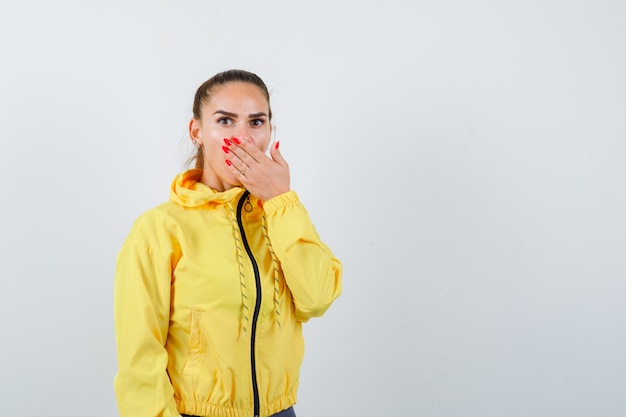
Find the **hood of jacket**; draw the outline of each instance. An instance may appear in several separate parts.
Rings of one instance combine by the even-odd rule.
[[[209,203],[222,204],[232,201],[245,190],[240,187],[234,187],[225,191],[216,191],[201,182],[203,169],[191,169],[177,175],[172,182],[170,190],[170,200],[185,207],[198,207]]]

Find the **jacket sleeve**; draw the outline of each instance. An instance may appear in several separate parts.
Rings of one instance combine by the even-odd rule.
[[[160,257],[146,244],[139,240],[133,240],[132,232],[120,251],[117,259],[114,286],[114,319],[117,349],[118,369],[114,384],[120,417],[180,417],[174,399],[174,392],[166,370],[168,361],[168,356],[165,347],[168,331],[170,307],[171,261]]]
[[[292,294],[295,306],[297,319],[304,322],[313,317],[321,316],[341,293],[342,289],[341,277],[342,271],[341,263],[321,240],[313,225],[307,212],[294,191],[290,191],[271,199],[264,203],[268,226],[268,234],[275,253],[281,265],[286,282]]]

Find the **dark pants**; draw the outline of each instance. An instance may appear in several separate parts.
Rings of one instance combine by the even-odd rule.
[[[272,417],[296,417],[295,411],[294,411],[293,407],[291,407],[271,416]],[[182,414],[182,417],[201,417],[199,416],[191,416],[193,415]]]
[[[296,417],[295,411],[294,411],[293,407],[291,407],[278,413],[273,415],[272,417]]]

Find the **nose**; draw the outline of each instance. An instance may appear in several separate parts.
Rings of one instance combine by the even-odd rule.
[[[250,126],[247,125],[247,123],[239,123],[236,128],[234,132],[234,137],[238,137],[237,138],[246,140],[253,143],[254,145],[255,141],[254,137],[252,134]]]

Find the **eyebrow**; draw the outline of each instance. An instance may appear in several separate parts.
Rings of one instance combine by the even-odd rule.
[[[222,114],[231,117],[236,118],[239,116],[235,113],[230,112],[223,110],[218,110],[213,113],[214,114]],[[264,116],[267,117],[269,116],[267,114],[263,112],[258,112],[260,113],[253,113],[248,115],[249,118],[256,118]]]

